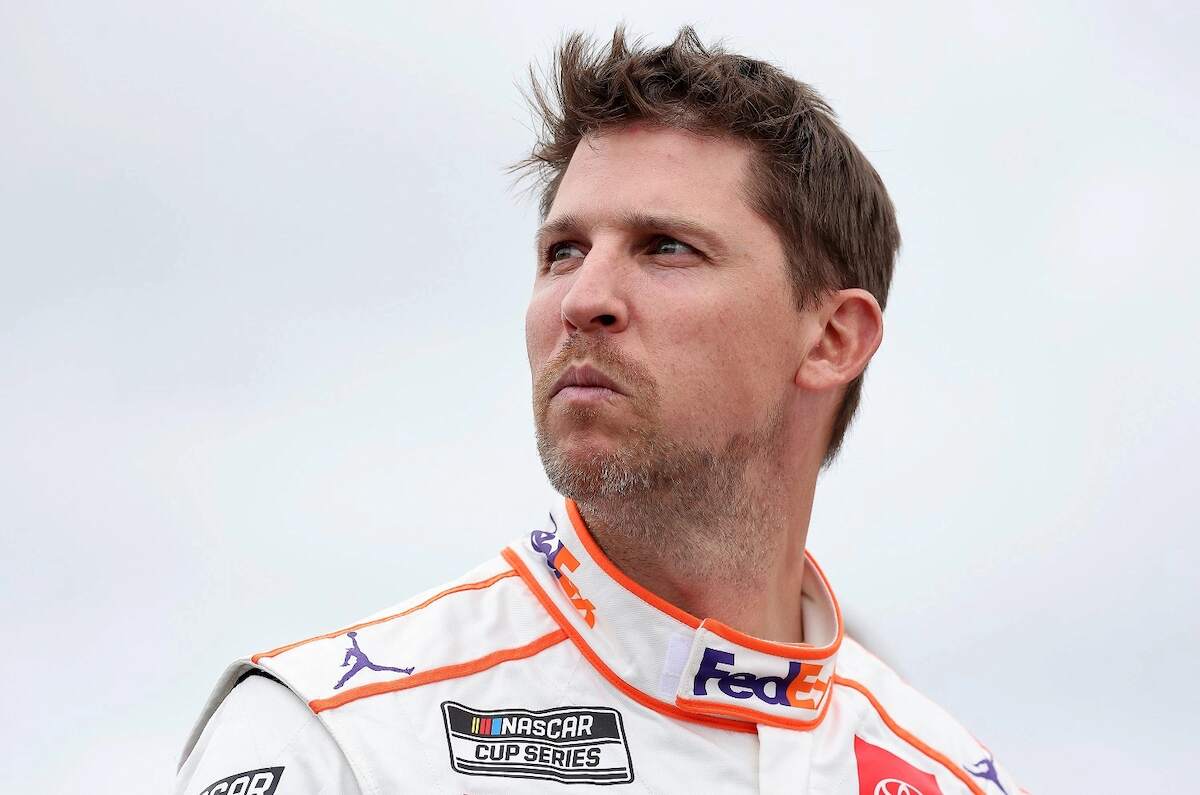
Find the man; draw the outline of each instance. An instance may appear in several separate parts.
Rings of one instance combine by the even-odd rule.
[[[627,44],[620,29],[606,50],[571,37],[559,53],[555,80],[532,91],[546,128],[525,166],[544,179],[538,261],[526,325],[538,449],[550,481],[564,497],[492,561],[453,582],[350,626],[254,655],[227,670],[185,751],[178,792],[215,795],[287,792],[449,792],[544,791],[601,784],[636,791],[798,792],[882,795],[1017,794],[1017,786],[978,741],[845,634],[831,586],[805,549],[817,474],[835,455],[858,402],[864,370],[882,339],[882,316],[899,239],[893,209],[880,179],[814,91],[765,63],[704,47],[686,27],[671,45],[654,50]]]

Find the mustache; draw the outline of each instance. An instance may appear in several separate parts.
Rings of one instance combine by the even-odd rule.
[[[616,381],[633,396],[652,399],[656,394],[655,382],[645,368],[621,354],[609,336],[591,336],[577,332],[570,335],[562,346],[541,369],[535,383],[535,399],[539,405],[544,405],[550,400],[550,392],[564,371],[572,365],[586,361],[590,362]]]

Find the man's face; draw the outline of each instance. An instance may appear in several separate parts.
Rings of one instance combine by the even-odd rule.
[[[749,206],[745,197],[752,154],[748,145],[732,138],[700,136],[676,129],[637,125],[585,138],[574,153],[538,238],[539,264],[526,320],[527,349],[534,382],[534,410],[539,452],[552,482],[560,492],[579,500],[664,487],[778,441],[794,389],[793,380],[802,355],[800,324],[781,242],[773,229]]]

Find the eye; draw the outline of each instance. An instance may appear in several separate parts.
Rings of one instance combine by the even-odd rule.
[[[694,248],[680,241],[670,237],[663,236],[655,239],[651,245],[652,254],[661,255],[693,254],[698,253]]]
[[[546,251],[546,260],[551,263],[564,261],[572,259],[585,257],[585,255],[579,246],[570,242],[561,242],[551,244]]]

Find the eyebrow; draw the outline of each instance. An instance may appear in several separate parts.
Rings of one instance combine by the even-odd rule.
[[[697,222],[682,216],[635,211],[626,211],[618,217],[617,225],[623,229],[673,231],[701,240],[711,255],[718,255],[724,252],[724,246],[720,237],[709,228]],[[539,250],[543,248],[550,238],[559,236],[579,233],[585,226],[580,216],[568,213],[548,221],[540,226],[535,237],[536,245]]]
[[[547,221],[540,226],[535,236],[535,246],[539,251],[551,237],[557,237],[576,232],[583,227],[580,218],[573,214],[565,214],[552,220]]]

